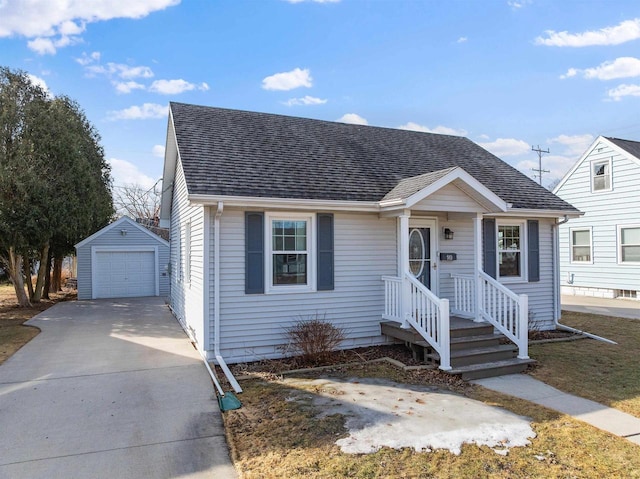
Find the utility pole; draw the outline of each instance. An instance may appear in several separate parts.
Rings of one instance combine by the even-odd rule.
[[[550,153],[549,149],[545,150],[542,150],[539,145],[538,145],[537,149],[532,146],[532,151],[534,151],[538,153],[539,161],[539,169],[533,168],[531,170],[538,174],[534,174],[534,178],[537,177],[539,178],[539,183],[542,187],[542,179],[543,173],[548,173],[551,171],[542,168],[542,154],[545,153],[547,154]]]

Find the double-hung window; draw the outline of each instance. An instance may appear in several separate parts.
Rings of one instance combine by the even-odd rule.
[[[525,232],[524,223],[498,223],[497,230],[497,249],[498,271],[498,278],[506,280],[520,280],[525,278]]]
[[[592,263],[592,233],[590,228],[584,228],[582,229],[570,229],[571,255],[571,263]]]
[[[611,159],[600,161],[595,161],[591,163],[591,184],[593,192],[604,191],[608,191],[612,189],[611,174]]]
[[[640,225],[631,225],[629,226],[618,226],[619,231],[618,233],[619,243],[618,247],[619,251],[618,257],[620,263],[640,263]]]
[[[304,290],[313,290],[315,286],[314,264],[315,260],[312,250],[314,243],[314,226],[313,215],[299,214],[289,214],[285,216],[267,215],[267,224],[265,241],[268,251],[266,278],[267,287],[270,292]]]

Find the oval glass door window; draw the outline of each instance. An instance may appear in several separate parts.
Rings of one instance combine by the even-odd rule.
[[[425,261],[425,246],[422,234],[418,229],[414,229],[410,232],[409,239],[409,267],[412,274],[417,277],[422,273]]]

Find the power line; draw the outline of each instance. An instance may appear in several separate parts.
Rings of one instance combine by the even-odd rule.
[[[542,179],[543,173],[548,173],[551,171],[542,168],[542,154],[544,153],[548,154],[550,153],[549,149],[543,151],[538,144],[537,148],[532,147],[532,151],[538,152],[539,162],[539,168],[531,168],[531,170],[535,172],[534,177],[539,177],[539,183],[542,187]]]

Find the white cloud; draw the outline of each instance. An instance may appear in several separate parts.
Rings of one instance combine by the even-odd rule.
[[[89,76],[102,75],[109,77],[116,77],[129,80],[136,78],[150,78],[154,76],[153,70],[146,66],[132,66],[110,62],[105,65],[97,64],[86,65],[85,70]]]
[[[620,101],[624,97],[629,96],[636,97],[640,97],[640,85],[634,84],[622,84],[617,87],[609,90],[607,93],[608,97],[616,101]]]
[[[508,2],[507,0],[507,5],[514,9],[519,9],[531,3],[531,0],[509,0]]]
[[[567,72],[566,74],[560,76],[561,79],[565,79],[569,78],[574,77],[579,73],[579,70],[574,68],[570,68]]]
[[[463,37],[458,38],[457,42],[458,44],[467,42],[468,40],[468,38],[463,36]]]
[[[81,40],[75,36],[85,31],[86,24],[101,21],[105,21],[117,18],[141,18],[155,11],[179,4],[181,0],[141,0],[129,1],[95,0],[90,1],[82,0],[0,0],[0,37],[21,36],[32,40],[28,47],[41,54],[54,54],[57,49]]]
[[[614,79],[634,77],[640,76],[640,59],[632,57],[620,57],[612,61],[604,62],[598,66],[581,70],[573,68],[568,69],[567,73],[559,78],[564,79],[581,74],[584,78],[589,79],[610,80]]]
[[[301,87],[305,87],[310,88],[312,85],[312,79],[309,69],[305,69],[295,68],[294,70],[287,72],[277,73],[273,75],[266,77],[262,80],[262,88],[266,90],[275,90],[286,91]]]
[[[507,138],[499,138],[492,142],[478,142],[479,145],[499,157],[520,155],[530,151],[530,145],[522,140]]]
[[[573,135],[568,135],[562,134],[554,138],[547,140],[548,143],[561,145],[564,149],[562,152],[563,155],[572,155],[578,157],[582,155],[591,144],[595,138],[591,134]]]
[[[35,75],[31,74],[28,73],[27,76],[31,82],[33,84],[40,87],[45,93],[50,94],[50,91],[47,84],[46,84],[45,80]]]
[[[156,180],[142,172],[135,164],[127,161],[114,158],[110,158],[108,162],[111,166],[111,174],[115,186],[133,185],[131,184],[138,185],[145,189],[151,189],[156,182]]]
[[[174,80],[157,80],[153,82],[149,88],[149,91],[156,93],[168,95],[173,95],[197,89],[203,91],[207,91],[209,88],[207,84],[203,82],[199,85],[194,84],[181,79],[176,79]]]
[[[145,90],[145,85],[141,84],[134,81],[129,81],[125,82],[113,82],[116,89],[117,93],[126,94],[130,93],[134,90],[140,89],[141,90]]]
[[[337,120],[336,121],[344,123],[354,124],[361,125],[368,125],[368,121],[364,118],[354,113],[347,113],[341,117]]]
[[[576,162],[579,156],[547,155],[543,155],[542,160],[542,168],[549,171],[542,174],[543,185],[549,185],[562,178]],[[533,156],[529,159],[526,159],[518,162],[515,167],[523,173],[538,182],[537,171],[539,167],[539,161],[536,154],[532,152]],[[583,150],[581,154],[585,152]]]
[[[327,103],[327,99],[321,99],[307,95],[301,98],[292,98],[282,103],[288,106],[299,106],[318,105]]]
[[[163,145],[154,145],[152,149],[152,154],[156,157],[164,158],[165,152],[165,146]]]
[[[108,118],[111,120],[127,120],[150,119],[155,119],[166,118],[168,113],[168,106],[152,103],[145,103],[140,106],[134,106],[121,110],[112,111],[108,112]]]
[[[76,62],[83,66],[86,66],[92,63],[99,61],[101,57],[101,53],[97,51],[95,51],[90,54],[83,52],[80,58],[75,58]]]
[[[535,40],[535,44],[539,45],[565,47],[580,47],[600,45],[616,45],[640,38],[640,18],[623,21],[618,25],[611,27],[607,27],[597,30],[573,34],[566,31],[558,32],[551,30],[546,31],[546,38],[538,37]]]
[[[443,126],[439,126],[432,128],[412,122],[409,122],[405,124],[397,127],[397,128],[407,130],[423,132],[449,135],[458,136],[467,136],[467,131],[462,129],[458,130],[453,128]]]

